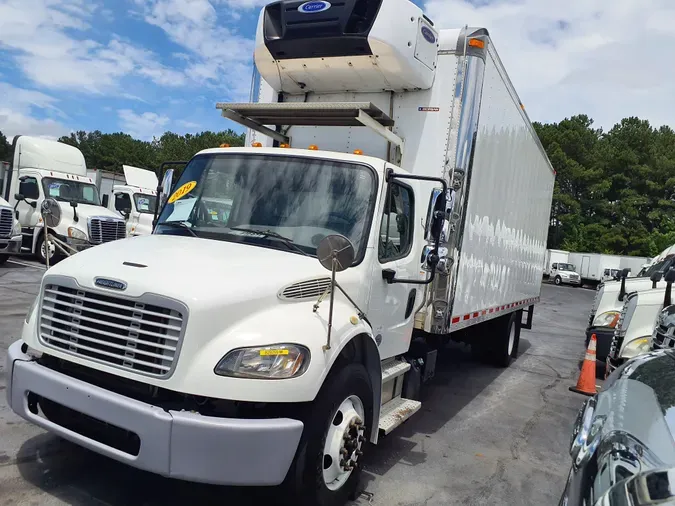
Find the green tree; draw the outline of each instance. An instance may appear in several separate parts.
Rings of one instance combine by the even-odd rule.
[[[10,161],[11,149],[11,145],[8,141],[5,135],[0,131],[0,161]]]

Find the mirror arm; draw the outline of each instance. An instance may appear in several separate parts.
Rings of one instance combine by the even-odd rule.
[[[403,283],[419,285],[427,285],[433,282],[435,277],[436,269],[439,259],[438,253],[440,238],[440,234],[434,239],[434,248],[428,257],[427,261],[431,269],[431,274],[428,279],[424,280],[400,279],[395,278],[395,271],[386,268],[382,272],[382,277],[388,284],[399,283]],[[387,184],[393,179],[404,179],[435,182],[441,183],[442,187],[443,195],[447,195],[448,185],[446,181],[442,178],[409,174],[396,174],[391,168],[387,170],[385,177]]]

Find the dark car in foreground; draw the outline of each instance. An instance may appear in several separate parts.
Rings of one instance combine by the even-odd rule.
[[[599,393],[585,401],[576,420],[570,444],[572,464],[559,505],[610,505],[675,504],[670,490],[675,491],[675,481],[667,481],[674,476],[670,469],[675,469],[675,350],[668,349],[649,352],[624,363],[608,377]],[[664,483],[672,483],[672,488],[661,489]],[[663,500],[654,498],[663,495]]]

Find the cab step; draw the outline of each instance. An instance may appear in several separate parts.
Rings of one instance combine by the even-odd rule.
[[[396,397],[382,406],[381,411],[379,425],[379,430],[385,434],[388,434],[408,419],[421,408],[421,402],[415,400],[407,399],[400,397]]]
[[[408,362],[400,361],[393,359],[389,359],[391,360],[384,361],[381,366],[382,368],[382,384],[385,385],[389,381],[395,378],[404,374],[409,370],[410,370],[411,366]]]

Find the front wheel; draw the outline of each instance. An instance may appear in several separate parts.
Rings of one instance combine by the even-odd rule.
[[[46,258],[46,254],[47,246],[45,240],[45,235],[41,234],[37,241],[36,248],[36,254],[41,263],[46,265],[47,261]],[[49,260],[50,266],[55,262],[56,258],[56,247],[53,242],[50,241],[48,251],[49,249]]]
[[[554,281],[555,285],[560,286],[562,284],[562,280],[561,277],[557,276]]]
[[[359,481],[362,462],[372,418],[372,387],[365,367],[360,364],[350,364],[336,372],[330,374],[313,404],[305,421],[303,435],[293,463],[284,484],[295,499],[294,503],[306,506],[342,506],[355,494]]]
[[[9,259],[9,255],[5,254],[0,254],[0,265],[2,265]]]

